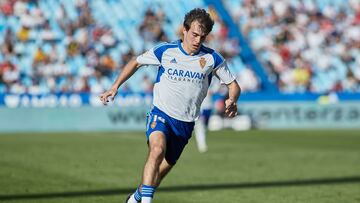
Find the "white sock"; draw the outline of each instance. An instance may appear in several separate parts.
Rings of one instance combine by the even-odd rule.
[[[128,203],[138,203],[135,198],[133,193],[130,198],[127,202]]]
[[[142,203],[151,203],[153,198],[151,197],[142,197],[141,202]]]
[[[201,152],[205,152],[207,151],[206,136],[206,132],[205,125],[202,119],[200,117],[200,119],[196,121],[195,128],[195,136],[198,149]]]

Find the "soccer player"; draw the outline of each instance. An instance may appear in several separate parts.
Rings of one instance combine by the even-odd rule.
[[[208,13],[203,9],[196,8],[187,13],[184,18],[183,39],[170,43],[161,44],[149,50],[126,64],[122,72],[109,90],[100,95],[100,99],[104,105],[115,97],[120,86],[129,78],[143,65],[154,65],[158,66],[158,73],[153,92],[153,107],[149,114],[146,133],[149,151],[143,170],[142,180],[134,194],[128,196],[127,203],[135,203],[137,202],[148,203],[152,202],[155,190],[163,179],[177,162],[184,148],[191,136],[194,126],[194,121],[198,118],[201,104],[206,95],[210,83],[213,76],[218,77],[222,82],[226,84],[229,90],[229,98],[225,101],[227,117],[233,117],[237,115],[237,107],[236,103],[240,94],[240,88],[234,77],[230,72],[222,56],[215,51],[202,45],[207,35],[211,32],[214,22]]]

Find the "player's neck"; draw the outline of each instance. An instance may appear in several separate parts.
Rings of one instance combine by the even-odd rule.
[[[193,51],[189,49],[187,45],[183,42],[182,41],[181,45],[183,49],[187,54],[192,56],[193,55],[194,55],[200,51],[198,50]]]

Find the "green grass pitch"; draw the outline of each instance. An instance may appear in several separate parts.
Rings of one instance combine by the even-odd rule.
[[[360,131],[350,130],[318,130],[294,131],[283,130],[281,131],[258,131],[238,132],[228,131],[210,132],[208,137],[209,151],[203,154],[198,154],[193,137],[178,163],[155,194],[154,202],[165,203],[270,203],[353,203],[360,202]],[[106,202],[122,203],[127,194],[133,190],[139,182],[147,150],[144,133],[26,133],[22,134],[0,134],[0,202],[63,203],[75,202],[90,203]]]

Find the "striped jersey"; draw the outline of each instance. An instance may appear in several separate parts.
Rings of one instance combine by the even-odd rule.
[[[182,41],[179,40],[174,42],[161,44],[151,49],[136,58],[137,62],[142,65],[153,65],[158,66],[158,72],[153,92],[153,105],[171,117],[186,122],[193,122],[199,117],[200,107],[206,95],[213,76],[217,76],[223,83],[228,84],[232,82],[235,78],[230,72],[224,59],[220,54],[213,50],[202,45],[198,53],[191,55],[186,53],[182,46]]]

